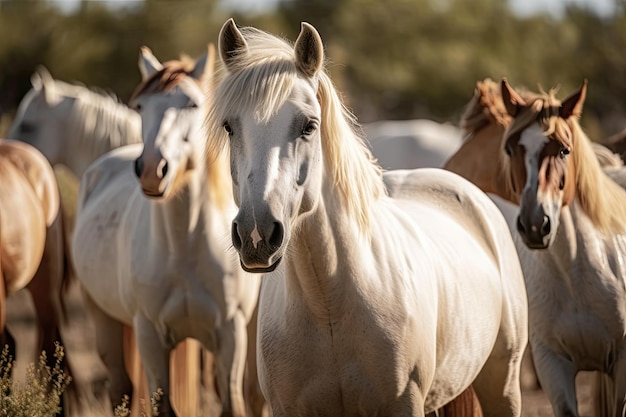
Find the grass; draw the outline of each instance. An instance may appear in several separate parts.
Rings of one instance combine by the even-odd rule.
[[[61,365],[65,355],[63,347],[57,342],[55,352],[55,365],[51,369],[47,364],[47,359],[45,351],[40,354],[38,364],[32,363],[27,367],[25,380],[21,382],[16,382],[12,376],[16,361],[9,355],[9,349],[6,345],[0,355],[0,417],[55,417],[61,410],[61,400],[64,392],[73,379],[64,372]],[[158,416],[158,402],[164,393],[160,389],[150,397],[150,405],[147,411],[145,401],[140,401],[139,417]],[[131,400],[127,397],[123,397],[121,404],[114,409],[114,417],[129,417],[133,415],[129,406]],[[101,415],[109,415],[103,411]]]
[[[46,355],[43,351],[36,366],[33,362],[28,367],[25,381],[21,383],[14,382],[11,377],[12,371],[15,366],[15,361],[9,354],[8,345],[4,348],[0,357],[0,417],[51,417],[60,411],[61,396],[71,381],[70,377],[66,375],[61,366],[64,355],[63,347],[57,343],[55,352],[56,364],[52,369],[46,365]]]

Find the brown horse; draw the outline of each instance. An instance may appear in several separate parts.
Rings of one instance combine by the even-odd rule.
[[[519,203],[519,196],[506,180],[507,165],[508,161],[503,146],[503,137],[513,119],[508,111],[502,98],[501,85],[487,79],[477,83],[474,96],[466,108],[461,124],[466,138],[463,145],[446,163],[443,167],[463,176],[473,182],[486,192],[490,192],[517,204]],[[593,153],[603,170],[619,183],[623,183],[623,164],[618,155],[601,145],[594,143],[590,143]],[[595,378],[595,404],[597,415],[608,415],[606,409],[599,411],[612,401],[609,394],[611,384],[597,372]],[[522,105],[528,102],[532,103],[542,96],[533,93],[514,91],[506,84],[502,84],[507,86],[507,101],[515,105]],[[536,274],[536,267],[533,271],[530,275]],[[522,261],[522,267],[526,270]]]
[[[47,365],[53,367],[55,363],[55,342],[63,343],[59,328],[67,320],[64,304],[64,293],[69,287],[69,263],[66,256],[66,237],[64,233],[59,191],[54,172],[45,157],[30,145],[10,140],[0,140],[0,278],[0,342],[8,347],[10,356],[15,358],[15,341],[6,326],[6,298],[23,288],[27,288],[32,297],[37,316],[38,348],[46,353]],[[63,360],[63,365],[67,374],[71,375],[68,362]],[[69,388],[73,393],[73,383]]]
[[[454,172],[470,180],[485,192],[495,194],[517,205],[517,196],[508,189],[501,172],[504,159],[498,157],[486,162],[482,155],[500,155],[502,144],[501,140],[512,119],[505,107],[502,98],[500,84],[488,78],[476,83],[474,96],[467,105],[461,118],[460,125],[465,140],[461,147],[444,163],[443,168]],[[593,149],[600,164],[603,168],[623,166],[619,156],[603,145],[592,143]],[[517,92],[520,98],[526,100],[536,96],[538,94],[522,89],[517,88]]]

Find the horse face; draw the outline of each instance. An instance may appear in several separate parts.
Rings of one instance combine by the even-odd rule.
[[[265,122],[257,121],[253,114],[240,114],[227,120],[224,126],[230,137],[231,171],[235,200],[239,207],[239,211],[232,225],[232,238],[234,246],[239,252],[243,268],[250,272],[265,272],[273,270],[279,263],[293,226],[298,217],[312,210],[321,192],[320,108],[316,100],[314,91],[309,83],[302,82],[294,90],[293,98],[282,105],[274,117]]]
[[[247,41],[231,19],[222,27],[219,37],[220,56],[226,68],[232,75],[227,84],[232,91],[226,91],[226,96],[237,97],[236,104],[225,106],[219,101],[217,105],[224,108],[224,126],[229,138],[233,192],[239,211],[232,224],[232,244],[239,253],[242,267],[249,272],[271,272],[278,266],[284,254],[292,231],[300,217],[312,211],[320,197],[322,180],[321,119],[322,112],[317,97],[317,74],[323,63],[323,47],[318,32],[311,26],[305,23],[294,46],[294,57],[286,56],[260,63],[256,62],[248,48]],[[238,60],[249,63],[243,71]],[[251,103],[248,97],[254,97]]]
[[[154,93],[146,93],[135,98],[131,104],[140,114],[142,122],[142,137],[144,145],[142,153],[135,162],[134,169],[145,195],[154,198],[162,197],[166,198],[174,192],[174,184],[180,183],[176,180],[181,178],[187,171],[197,166],[196,159],[198,153],[193,151],[202,137],[202,115],[200,107],[203,97],[199,87],[194,85],[191,81],[180,85],[169,91]]]
[[[506,145],[507,151],[511,156],[511,173],[515,190],[521,190],[520,199],[520,211],[517,221],[517,228],[525,243],[531,249],[545,249],[553,242],[559,223],[560,210],[564,205],[568,204],[572,194],[572,182],[568,173],[573,172],[569,155],[570,150],[568,146],[554,135],[546,135],[543,129],[537,122],[522,131],[518,136],[509,138]]]
[[[25,95],[20,104],[15,118],[7,134],[7,138],[22,141],[35,147],[49,160],[51,164],[64,163],[64,155],[67,150],[62,148],[62,144],[67,142],[65,135],[70,131],[70,121],[71,109],[75,101],[72,97],[58,96],[53,98],[38,86],[34,87]]]

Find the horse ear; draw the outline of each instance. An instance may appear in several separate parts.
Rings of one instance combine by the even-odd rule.
[[[579,91],[564,100],[559,110],[559,116],[564,119],[566,119],[572,116],[576,117],[580,117],[586,96],[587,87],[588,81],[585,79]]]
[[[306,22],[302,22],[300,33],[295,43],[294,50],[295,48],[296,67],[300,73],[308,77],[312,77],[322,68],[324,57],[323,44],[320,35],[314,27]]]
[[[220,31],[218,38],[218,46],[220,54],[220,57],[225,66],[228,71],[233,71],[235,68],[234,63],[237,56],[247,51],[247,43],[243,35],[236,25],[233,19],[231,18],[225,22]]]
[[[146,46],[141,46],[139,55],[138,66],[142,77],[142,81],[146,81],[152,74],[162,69],[163,67],[159,61],[153,54],[150,48]]]
[[[519,110],[520,106],[526,105],[524,101],[518,93],[511,87],[506,78],[503,78],[501,84],[501,93],[504,104],[508,114],[513,117],[515,117]]]
[[[55,82],[50,73],[43,65],[39,65],[35,72],[31,77],[31,83],[34,89],[38,91],[42,91],[45,99],[48,104],[57,104],[60,100],[59,94],[58,94]]]
[[[209,44],[207,49],[207,53],[203,54],[196,62],[194,68],[191,73],[192,77],[198,80],[203,80],[206,78],[210,78],[214,70],[214,63],[215,49],[213,44]]]

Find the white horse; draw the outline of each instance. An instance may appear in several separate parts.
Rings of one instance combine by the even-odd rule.
[[[323,66],[323,44],[316,30],[305,22],[294,47],[278,38],[252,28],[238,29],[231,18],[222,28],[219,37],[219,52],[227,73],[219,85],[207,121],[210,149],[229,148],[234,194],[239,210],[232,224],[232,239],[243,269],[264,274],[259,309],[258,360],[261,386],[275,416],[307,416],[368,415],[421,416],[444,405],[473,383],[487,416],[521,414],[519,367],[527,339],[527,302],[522,274],[508,229],[502,215],[482,191],[461,177],[442,170],[393,171],[383,175],[364,142],[353,130],[353,116],[344,108]]]
[[[500,161],[504,192],[519,202],[520,212],[516,225],[523,242],[532,250],[520,251],[520,257],[528,272],[526,276],[529,305],[529,337],[538,376],[557,416],[578,416],[574,376],[580,371],[600,371],[607,375],[600,384],[603,415],[623,416],[626,399],[626,230],[626,191],[608,177],[602,169],[591,143],[578,124],[586,93],[586,85],[561,103],[550,93],[521,98],[503,79],[502,97],[512,121],[505,133],[499,150],[480,158]]]
[[[113,149],[124,145],[141,142],[141,121],[138,114],[119,101],[116,97],[89,89],[81,85],[67,83],[53,78],[44,67],[39,67],[31,78],[32,87],[21,101],[15,118],[6,137],[28,143],[43,153],[52,165],[62,164],[69,168],[79,180],[87,168],[96,158]]]
[[[141,119],[138,113],[121,102],[113,95],[77,84],[70,84],[53,78],[45,67],[40,66],[31,78],[32,88],[21,101],[15,118],[9,130],[9,136],[17,140],[31,144],[40,150],[52,165],[63,164],[79,180],[88,166],[99,157],[117,147],[141,143]],[[195,340],[187,340],[177,347],[171,363],[175,378],[181,382],[175,387],[174,398],[178,407],[184,409],[198,394],[198,390],[194,390],[197,371],[191,368],[199,361],[199,347]],[[147,390],[143,370],[135,344],[132,330],[126,328],[126,365],[131,375],[135,389],[141,395],[134,397],[130,407],[139,416],[140,398],[150,394]],[[144,78],[146,65],[155,70],[161,65],[145,45],[140,52],[139,68]],[[208,375],[202,382],[212,384],[212,376]],[[67,228],[69,234],[74,227],[71,223]],[[205,355],[203,359],[212,359]]]
[[[195,338],[215,354],[218,387],[222,403],[222,415],[245,416],[242,381],[247,347],[246,325],[252,314],[258,296],[259,278],[240,271],[235,253],[229,250],[229,219],[234,213],[227,162],[216,158],[206,166],[200,159],[207,138],[201,126],[206,109],[211,100],[206,100],[201,84],[210,82],[205,75],[206,58],[199,60],[191,70],[179,61],[168,61],[160,70],[146,68],[147,79],[135,92],[130,104],[141,114],[143,145],[132,145],[114,150],[98,160],[85,173],[81,183],[76,227],[73,240],[73,251],[77,272],[85,288],[96,325],[98,350],[111,373],[111,399],[114,404],[131,391],[122,356],[122,324],[132,323],[151,392],[163,388],[164,394],[159,403],[159,415],[175,415],[169,400],[170,379],[169,368],[169,352],[184,338]]]
[[[414,120],[394,120],[378,121],[363,125],[363,130],[368,140],[372,153],[381,167],[388,170],[394,169],[433,168],[440,168],[447,159],[461,146],[462,136],[459,128],[450,124],[441,124],[431,120],[422,119]]]

